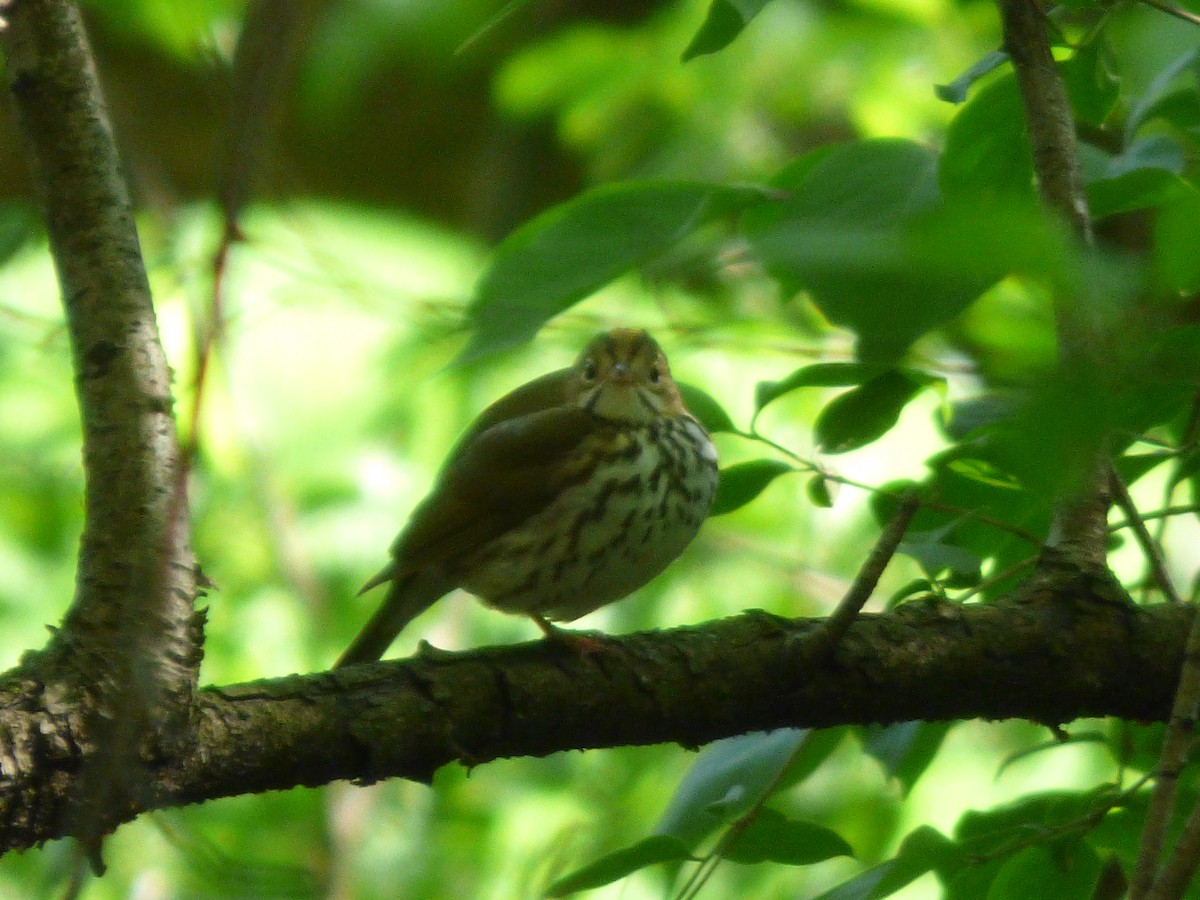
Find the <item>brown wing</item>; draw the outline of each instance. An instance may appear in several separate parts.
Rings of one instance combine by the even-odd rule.
[[[531,405],[531,398],[516,396],[533,387],[548,387],[541,378],[489,408],[472,427],[452,453],[431,493],[416,509],[392,549],[395,562],[390,574],[393,578],[426,562],[446,560],[486,543],[531,517],[550,503],[558,489],[552,468],[571,453],[596,428],[596,420],[586,411],[574,406],[558,406],[523,412],[521,407]]]

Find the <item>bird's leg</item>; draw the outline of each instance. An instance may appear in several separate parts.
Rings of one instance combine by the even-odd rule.
[[[614,649],[604,642],[599,633],[587,634],[568,630],[557,627],[544,617],[535,613],[529,613],[530,617],[543,633],[547,641],[581,655],[585,656],[599,653],[608,653]]]

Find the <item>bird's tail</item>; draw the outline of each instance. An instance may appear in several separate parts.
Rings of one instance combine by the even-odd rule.
[[[334,668],[379,660],[404,627],[450,589],[441,579],[418,572],[410,572],[398,578],[389,580],[388,592],[382,604],[335,663]],[[384,579],[376,578],[367,584],[364,591],[382,583]]]

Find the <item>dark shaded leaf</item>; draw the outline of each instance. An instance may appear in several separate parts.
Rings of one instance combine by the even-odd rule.
[[[721,50],[733,41],[770,0],[713,0],[710,6],[705,20],[682,55],[682,61],[686,62],[696,57]]]
[[[943,875],[951,874],[967,863],[964,855],[955,843],[933,828],[922,826],[905,837],[895,857],[820,895],[816,900],[879,900],[900,890],[928,872],[935,871]]]
[[[1200,191],[1186,184],[1178,190],[1170,201],[1162,207],[1154,226],[1155,248],[1154,254],[1155,274],[1161,286],[1165,289],[1185,296],[1200,291],[1200,226]]]
[[[987,895],[988,900],[1029,900],[1034,897],[1045,897],[1057,900],[1087,900],[1091,898],[1100,874],[1100,860],[1094,849],[1082,840],[1057,841],[1053,846],[1038,846],[1025,849],[1006,860],[996,873]]]
[[[886,367],[876,364],[847,362],[845,363],[821,363],[805,366],[779,381],[765,381],[757,384],[755,390],[755,400],[756,414],[776,399],[802,387],[839,387],[857,385],[869,378],[881,373]]]
[[[1195,69],[1200,62],[1200,48],[1193,48],[1184,52],[1161,71],[1133,105],[1125,121],[1125,144],[1132,144],[1136,134],[1144,124],[1159,115],[1162,103],[1172,93],[1171,86],[1179,76],[1190,68]]]
[[[939,183],[945,196],[950,199],[989,200],[1013,197],[1032,200],[1033,194],[1032,154],[1015,78],[1011,73],[1006,73],[979,89],[950,122],[938,169]]]
[[[774,480],[780,476],[797,470],[792,465],[777,460],[762,459],[732,465],[720,470],[720,478],[717,493],[709,513],[711,517],[731,512],[752,501]]]
[[[554,882],[547,890],[547,897],[561,897],[574,892],[599,887],[621,879],[638,870],[658,863],[687,860],[693,858],[679,838],[659,834],[648,837],[631,846],[606,855],[586,866]]]
[[[1097,127],[1103,125],[1117,102],[1119,94],[1120,82],[1113,70],[1112,50],[1101,35],[1078,47],[1072,57],[1058,65],[1065,82],[1073,110],[1079,119]]]
[[[597,188],[545,212],[515,231],[498,246],[479,281],[467,315],[473,335],[458,361],[469,361],[519,344],[531,338],[545,322],[615,278],[658,255],[705,224],[766,200],[768,194],[760,188],[677,181],[649,181],[614,184]]]
[[[859,448],[879,438],[895,425],[905,405],[924,388],[933,384],[940,383],[939,379],[909,370],[891,370],[875,377],[863,384],[834,398],[820,413],[814,425],[814,433],[822,450],[827,453],[841,453]]]
[[[806,493],[813,505],[819,508],[831,508],[833,504],[833,498],[830,483],[822,474],[815,474],[808,482],[806,486]]]
[[[864,726],[861,731],[865,751],[882,765],[888,777],[893,777],[899,780],[906,795],[932,762],[952,724],[941,722],[917,722],[913,721],[884,726]]]
[[[810,772],[830,753],[837,742],[813,741],[814,730],[809,729],[782,729],[770,732],[745,735],[714,742],[701,752],[678,786],[666,810],[654,829],[655,834],[671,836],[687,847],[694,847],[716,828],[749,810],[780,777],[789,763],[796,764],[798,751],[812,743],[815,752],[809,756]]]
[[[728,414],[713,397],[703,390],[692,385],[681,382],[676,382],[685,406],[700,422],[710,434],[725,432],[737,432],[736,427]]]
[[[854,856],[849,844],[832,830],[812,823],[791,819],[772,809],[762,809],[750,824],[725,851],[724,856],[736,862],[745,863],[777,862],[792,865],[808,865],[838,856]]]

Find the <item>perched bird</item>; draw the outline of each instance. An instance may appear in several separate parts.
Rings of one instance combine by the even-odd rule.
[[[416,509],[391,549],[392,560],[359,593],[387,583],[385,601],[337,662],[342,666],[379,659],[407,623],[452,589],[461,587],[496,609],[530,616],[549,637],[558,633],[547,620],[570,621],[626,596],[659,574],[690,543],[707,515],[717,484],[716,452],[704,428],[685,408],[661,348],[645,330],[615,329],[594,338],[572,367],[543,375],[490,405],[470,427],[447,459],[432,491]]]

